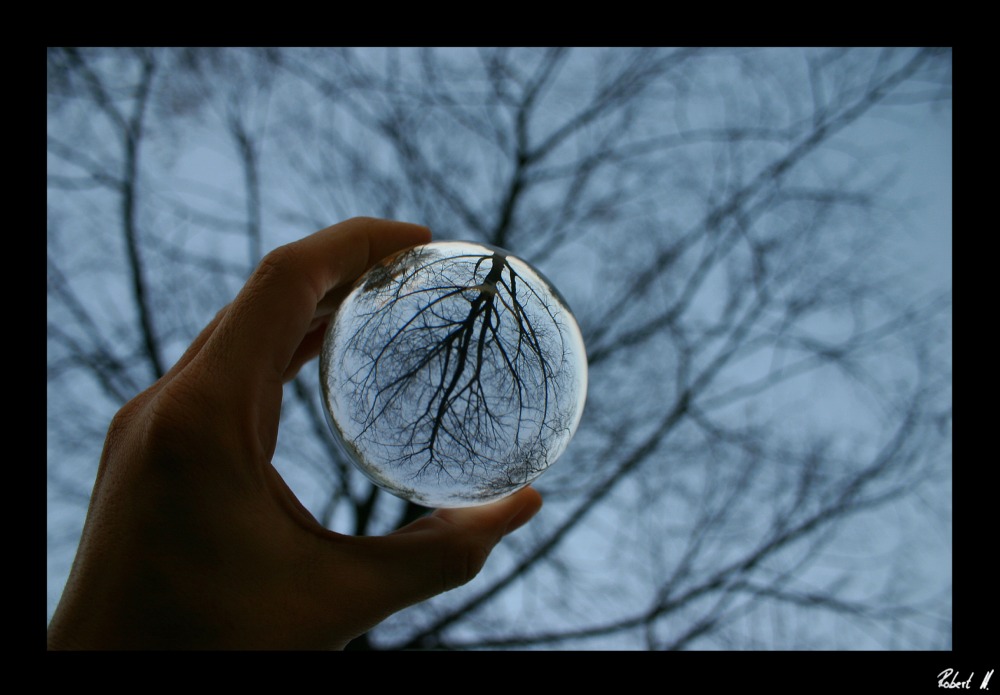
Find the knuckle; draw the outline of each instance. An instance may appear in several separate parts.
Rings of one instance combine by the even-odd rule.
[[[111,450],[118,448],[123,440],[127,439],[129,431],[132,431],[133,423],[137,417],[138,404],[133,400],[122,406],[114,415],[109,425],[106,436],[106,447]]]
[[[204,442],[213,441],[212,432],[206,420],[198,417],[198,413],[220,412],[221,406],[207,402],[212,398],[203,391],[181,382],[175,381],[163,387],[150,403],[145,426],[145,434],[148,450],[152,452],[158,452],[171,459],[183,453],[184,443],[192,440]]]
[[[294,244],[286,244],[270,251],[261,259],[255,272],[259,281],[265,282],[273,278],[282,276],[293,269],[297,261],[299,253]]]

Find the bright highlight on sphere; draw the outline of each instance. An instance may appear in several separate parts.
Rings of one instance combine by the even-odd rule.
[[[434,242],[399,252],[378,263],[359,279],[328,327],[319,361],[324,400],[334,435],[353,462],[374,483],[396,495],[427,507],[456,507],[480,505],[505,497],[534,481],[564,452],[581,419],[587,390],[587,365],[584,345],[575,318],[558,291],[533,267],[500,248],[465,242]]]

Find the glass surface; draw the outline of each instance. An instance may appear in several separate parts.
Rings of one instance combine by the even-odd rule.
[[[502,249],[464,242],[435,242],[402,251],[381,261],[359,279],[328,328],[321,353],[320,368],[324,400],[335,436],[354,463],[376,484],[398,496],[431,508],[480,505],[509,495],[536,479],[564,452],[579,423],[586,398],[587,368],[585,349],[577,323],[561,295],[537,270]]]

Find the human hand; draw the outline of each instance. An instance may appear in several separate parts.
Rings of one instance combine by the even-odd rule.
[[[168,373],[118,411],[109,428],[78,552],[68,582],[47,633],[50,649],[311,649],[340,648],[398,610],[471,581],[501,537],[526,523],[541,507],[541,497],[531,488],[484,507],[439,510],[385,537],[352,537],[327,530],[302,506],[271,464],[277,437],[283,383],[318,354],[329,318],[355,279],[380,258],[403,248],[429,241],[429,230],[415,225],[356,217],[268,253],[235,300],[215,317]]]

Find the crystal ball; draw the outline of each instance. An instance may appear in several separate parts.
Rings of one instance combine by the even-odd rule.
[[[320,357],[320,374],[325,406],[334,435],[346,455],[373,483],[398,496],[426,507],[463,507],[483,504],[511,495],[537,478],[564,453],[581,420],[587,391],[587,360],[580,329],[564,298],[539,271],[502,248],[467,242],[433,242],[403,250],[377,263],[355,283],[326,330]]]

